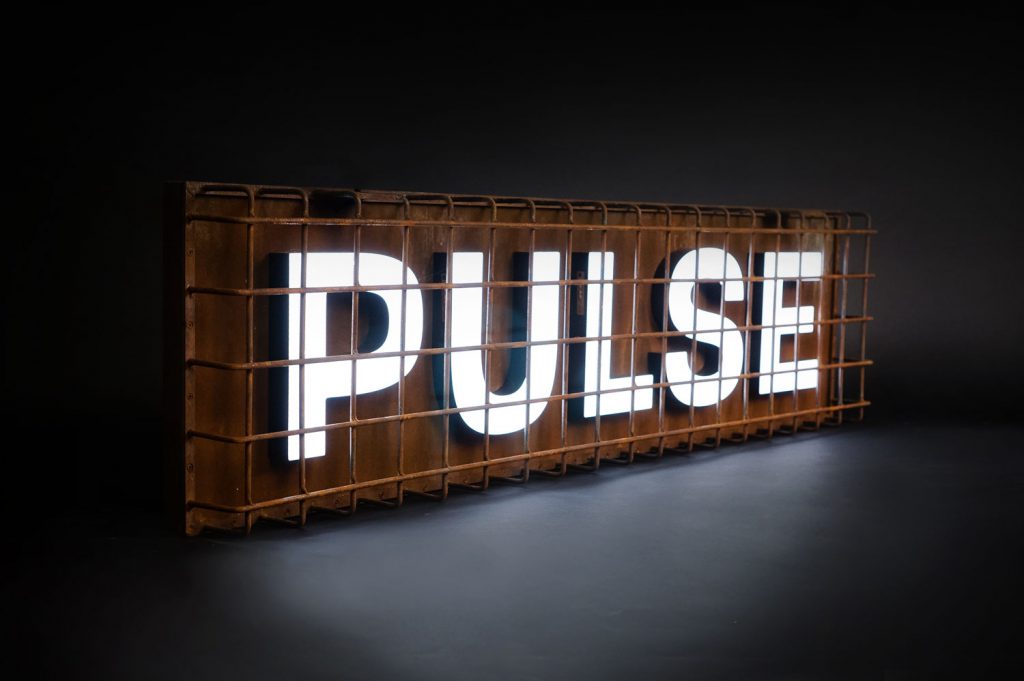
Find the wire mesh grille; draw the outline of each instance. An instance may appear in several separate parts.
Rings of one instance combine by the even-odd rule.
[[[483,490],[494,480],[525,482],[532,475],[551,475],[760,437],[862,418],[865,405],[866,335],[871,222],[864,213],[183,183],[168,185],[166,216],[168,441],[172,500],[188,534],[209,528],[249,530],[260,519],[303,525],[310,511],[350,514],[362,503],[397,506],[410,494],[444,499],[453,487]],[[348,277],[320,280],[323,253],[350,267]],[[336,379],[320,410],[311,410],[310,392],[328,374]],[[474,379],[481,399],[465,398]],[[390,280],[381,274],[386,263],[396,266]]]

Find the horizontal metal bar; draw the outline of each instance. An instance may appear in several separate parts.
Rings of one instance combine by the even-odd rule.
[[[540,403],[557,402],[589,396],[650,389],[670,388],[675,385],[717,382],[728,379],[742,380],[764,376],[776,376],[803,371],[814,370],[819,372],[842,368],[864,367],[873,365],[873,359],[828,364],[810,368],[796,368],[789,370],[770,372],[750,372],[724,377],[696,378],[690,381],[664,382],[595,391],[583,391],[532,399],[528,399],[470,407],[457,407],[360,419],[354,418],[347,421],[312,427],[243,436],[232,436],[193,430],[187,431],[187,436],[196,438],[236,444],[283,438],[298,435],[348,428],[355,428],[392,422],[404,421],[469,412]],[[778,394],[783,395],[792,393],[787,391]],[[793,415],[783,413],[776,416]]]
[[[361,204],[385,204],[400,208],[407,205],[448,207],[524,208],[529,207],[548,209],[557,208],[575,212],[632,213],[636,212],[675,213],[740,217],[751,216],[795,217],[803,220],[846,219],[860,218],[871,224],[870,213],[827,209],[778,208],[763,206],[681,204],[644,201],[598,200],[573,198],[539,197],[485,196],[481,195],[393,190],[364,190],[316,187],[291,187],[206,183],[199,186],[196,196],[230,196],[309,202],[312,196],[350,197]]]
[[[675,437],[701,431],[733,428],[760,422],[781,420],[801,416],[822,414],[869,406],[870,402],[865,400],[841,405],[824,406],[781,414],[681,428],[657,433],[631,436],[535,451],[427,470],[337,486],[245,505],[228,505],[199,501],[189,501],[189,508],[200,508],[229,513],[246,513],[327,496],[418,479],[495,466],[572,452],[613,446],[660,437]]]
[[[328,293],[375,292],[395,290],[418,291],[482,288],[525,288],[547,286],[579,286],[593,284],[610,284],[614,285],[700,283],[790,281],[799,281],[803,283],[815,283],[820,280],[873,279],[876,275],[872,273],[854,274],[825,274],[814,277],[769,277],[753,276],[733,278],[705,279],[692,278],[686,279],[650,278],[578,279],[539,281],[499,281],[464,283],[430,282],[415,284],[351,285],[344,286],[249,288],[190,286],[186,288],[186,294],[197,294],[244,297],[255,296],[270,296],[309,293]]]
[[[445,227],[519,229],[554,229],[580,231],[632,231],[722,233],[781,234],[820,234],[865,235],[878,234],[874,229],[786,227],[752,227],[730,226],[720,227],[675,225],[609,224],[542,222],[470,221],[455,219],[432,220],[401,218],[373,218],[303,217],[259,217],[231,216],[196,213],[186,215],[187,221],[247,225],[310,226],[415,227]]]
[[[480,350],[499,350],[556,345],[571,345],[595,341],[670,338],[689,336],[696,334],[719,333],[716,329],[658,331],[616,334],[601,336],[583,336],[540,341],[510,341],[449,348],[424,348],[417,350],[339,354],[314,358],[271,360],[248,362],[228,362],[196,358],[188,360],[185,365],[227,370],[265,369],[353,360],[419,356],[433,356],[456,352]],[[873,316],[836,319],[814,320],[800,325],[824,326],[863,323],[875,320]],[[722,330],[744,332],[794,326],[792,324],[748,325]]]

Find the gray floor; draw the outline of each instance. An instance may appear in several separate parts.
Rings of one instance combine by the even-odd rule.
[[[415,502],[398,511],[368,510],[351,519],[319,519],[303,530],[262,526],[248,540],[214,535],[186,541],[160,531],[149,514],[127,530],[104,514],[74,515],[21,540],[5,602],[25,612],[13,626],[15,644],[51,676],[164,679],[635,679],[1010,678],[1024,669],[1021,570],[1024,540],[1024,428],[1006,426],[948,427],[896,423],[847,427],[663,460],[492,489],[484,494],[458,493],[445,503]]]

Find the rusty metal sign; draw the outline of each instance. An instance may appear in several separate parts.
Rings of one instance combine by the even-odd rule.
[[[167,184],[165,201],[167,474],[173,519],[189,535],[207,528],[249,531],[258,519],[304,525],[310,512],[352,513],[362,504],[399,506],[408,494],[443,500],[454,487],[484,490],[493,480],[515,481],[711,446],[862,418],[865,405],[867,294],[871,224],[867,215],[846,212],[274,187],[190,182]]]

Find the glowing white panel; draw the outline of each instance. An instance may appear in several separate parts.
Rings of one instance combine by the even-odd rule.
[[[505,403],[551,397],[557,358],[557,345],[550,344],[537,347],[529,346],[526,351],[529,375],[514,393],[501,395],[489,392],[485,383],[483,369],[484,353],[480,349],[456,351],[451,354],[451,384],[454,401],[457,407],[482,407],[489,402],[490,407],[485,430],[485,409],[458,413],[465,424],[477,433],[497,435],[520,431],[537,420],[546,408],[547,401],[521,405],[499,406]],[[451,342],[453,348],[482,345],[483,288],[479,287],[452,288],[452,313]],[[531,322],[528,334],[528,342],[554,341],[558,338],[559,286],[555,284],[531,287]],[[481,283],[483,279],[483,253],[475,252],[452,253],[451,283]],[[532,281],[557,281],[560,277],[560,256],[559,252],[537,251],[532,256]]]
[[[692,281],[674,281],[669,285],[668,302],[670,318],[676,329],[695,331],[684,335],[698,342],[719,347],[719,369],[713,373],[697,376],[701,381],[693,382],[695,377],[691,370],[689,351],[669,352],[665,357],[666,379],[671,382],[684,382],[670,387],[674,397],[685,404],[697,407],[712,405],[726,398],[735,388],[742,372],[744,357],[743,338],[734,322],[723,315],[696,308],[695,301],[696,280],[723,284],[722,297],[724,301],[742,301],[745,295],[740,265],[732,255],[719,248],[702,248],[686,253],[672,270],[671,279]]]
[[[326,399],[338,397],[350,397],[353,389],[351,374],[355,372],[355,394],[374,392],[395,385],[402,376],[401,357],[372,357],[358,360],[342,360],[305,365],[304,427],[308,428],[326,425]],[[355,260],[353,252],[307,253],[306,260],[306,287],[350,286],[354,284]],[[327,293],[306,293],[305,298],[305,358],[309,359],[327,356]],[[359,253],[359,286],[398,285],[403,283],[401,261],[383,254]],[[384,290],[373,294],[381,297],[386,305],[388,320],[375,320],[388,325],[386,337],[374,354],[403,351],[398,320],[401,319],[402,291]],[[408,291],[406,299],[405,352],[421,349],[423,332],[423,312],[422,297],[419,291]],[[300,359],[300,294],[289,294],[289,359]],[[288,366],[288,430],[299,428],[299,403],[300,379],[298,366]],[[305,458],[323,457],[326,452],[326,433],[322,431],[305,435]],[[294,253],[289,255],[289,287],[301,288],[302,254]],[[289,436],[288,441],[288,459],[294,461],[300,458],[299,436]],[[416,362],[417,356],[405,356],[404,373],[409,374]],[[406,284],[414,285],[419,283],[411,269],[406,268]]]
[[[588,418],[597,416],[599,406],[601,416],[651,408],[653,404],[653,388],[636,389],[634,397],[629,390],[611,393],[605,391],[631,387],[632,381],[631,376],[611,378],[611,340],[585,342],[584,388],[586,392],[601,391],[600,400],[597,395],[585,395],[583,406],[583,415]],[[603,282],[614,278],[614,254],[610,252],[598,252],[589,252],[587,279],[603,281],[587,285],[586,336],[591,337],[612,335],[613,284]],[[654,382],[651,374],[635,375],[636,386],[651,386]]]
[[[798,308],[782,306],[784,279],[813,280],[820,278],[823,272],[823,257],[821,253],[811,252],[770,252],[764,254],[764,276],[766,280],[763,285],[761,320],[762,325],[776,327],[764,329],[761,333],[759,372],[788,372],[761,376],[758,382],[760,394],[816,388],[818,382],[817,373],[818,362],[817,358],[792,361],[781,361],[781,337],[788,334],[804,334],[814,332],[815,309],[813,305],[803,305]]]

